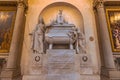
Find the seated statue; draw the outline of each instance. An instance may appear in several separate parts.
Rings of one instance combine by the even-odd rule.
[[[58,24],[62,24],[65,23],[64,16],[63,18],[62,10],[59,10],[59,11],[56,21]]]

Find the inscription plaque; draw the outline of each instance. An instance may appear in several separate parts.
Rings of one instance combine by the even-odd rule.
[[[47,51],[48,59],[48,73],[47,80],[75,80],[74,77],[76,76],[73,76],[74,72],[75,72],[74,68],[75,62],[75,55],[74,57],[75,53],[75,50],[61,50],[63,51],[59,50],[49,50]]]

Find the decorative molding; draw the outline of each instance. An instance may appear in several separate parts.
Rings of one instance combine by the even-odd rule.
[[[22,3],[27,6],[28,4],[28,0],[19,0],[16,2],[21,3]]]
[[[0,1],[0,6],[15,6],[16,7],[17,6],[17,2],[15,1]]]
[[[18,7],[22,7],[23,6],[26,10],[28,5],[27,0],[19,0],[17,1]]]
[[[7,7],[7,6],[11,7],[24,6],[25,9],[27,9],[28,4],[28,0],[18,0],[10,1],[6,1],[2,0],[4,1],[0,1],[0,6],[4,6]]]
[[[0,53],[0,56],[4,56],[5,57],[9,56],[9,53]]]

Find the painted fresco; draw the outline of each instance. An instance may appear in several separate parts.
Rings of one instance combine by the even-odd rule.
[[[15,11],[0,11],[0,51],[1,53],[8,52],[9,52],[11,42],[12,38],[14,24],[15,16]]]
[[[120,9],[109,9],[105,10],[108,12],[106,12],[107,16],[108,26],[111,40],[112,47],[113,51],[120,51]]]

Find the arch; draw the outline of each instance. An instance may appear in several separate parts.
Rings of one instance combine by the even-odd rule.
[[[63,5],[70,6],[70,5],[79,11],[80,13],[81,15],[81,13],[77,7],[70,3],[66,2],[54,2],[48,5],[45,6],[47,7],[44,7],[40,13],[41,15],[42,11],[43,11],[48,7],[55,5]]]
[[[68,23],[76,24],[74,25],[79,28],[83,33],[84,31],[84,26],[83,17],[81,13],[78,8],[77,8],[73,5],[69,3],[65,2],[56,2],[52,3],[43,8],[41,12],[40,11],[39,16],[41,16],[45,19],[45,23],[48,24],[49,24],[51,19],[54,19],[54,21],[58,12],[57,11],[61,9],[63,10],[63,14],[65,15],[65,19],[69,22]]]

